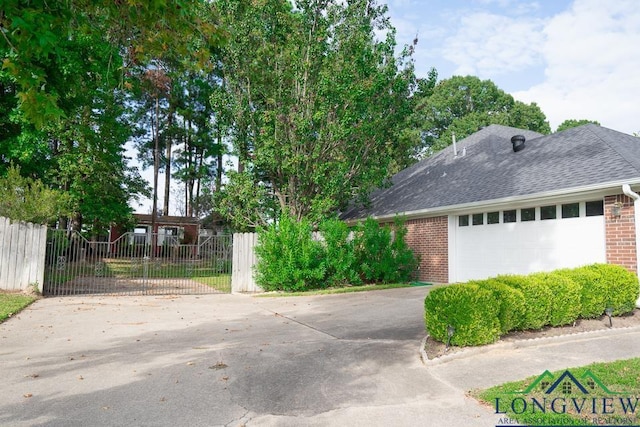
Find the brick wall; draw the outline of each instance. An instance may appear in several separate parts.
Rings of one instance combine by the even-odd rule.
[[[605,197],[604,205],[607,263],[620,265],[635,273],[637,266],[635,240],[635,233],[634,210],[633,200],[625,195],[621,195],[609,196]],[[620,208],[620,216],[618,217],[613,215],[613,207],[617,204]]]
[[[406,239],[407,243],[412,249],[416,255],[420,257],[419,274],[419,280],[440,283],[444,283],[448,282],[448,220],[446,216],[439,217],[409,220],[406,222],[407,232]]]

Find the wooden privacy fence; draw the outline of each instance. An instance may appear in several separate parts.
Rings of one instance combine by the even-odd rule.
[[[24,290],[37,283],[38,289],[41,293],[44,279],[47,226],[21,222],[12,223],[8,218],[0,217],[0,289],[13,291]]]
[[[257,233],[235,233],[233,236],[233,249],[232,272],[232,292],[262,292],[263,290],[255,283],[254,274],[254,267],[256,263],[255,247],[258,240]]]

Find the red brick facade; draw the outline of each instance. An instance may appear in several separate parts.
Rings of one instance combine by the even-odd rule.
[[[420,259],[419,270],[419,280],[440,283],[448,283],[448,219],[445,215],[439,217],[407,220],[406,225],[407,229],[406,242]]]
[[[621,195],[609,196],[605,197],[604,206],[607,262],[611,264],[616,264],[624,267],[633,272],[637,271],[636,244],[634,213],[634,207],[633,200],[625,195]],[[619,216],[614,215],[614,206],[619,212]]]

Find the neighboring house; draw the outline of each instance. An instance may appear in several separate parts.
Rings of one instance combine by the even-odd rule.
[[[152,233],[157,234],[157,245],[197,244],[200,231],[200,223],[198,218],[175,216],[159,216],[156,218],[155,229],[152,230],[152,214],[134,214],[136,224],[134,230],[124,230],[120,227],[116,226],[111,227],[108,240],[112,243],[120,239],[128,232],[134,231],[128,234],[129,244],[151,244],[152,237]]]
[[[371,215],[381,223],[390,223],[397,214],[407,217],[407,242],[421,258],[419,280],[438,282],[458,282],[504,274],[523,274],[600,262],[619,264],[637,273],[637,249],[640,202],[634,202],[640,189],[640,138],[590,124],[544,136],[534,132],[497,125],[491,125],[460,141],[440,152],[396,174],[391,185],[372,194],[369,208],[354,206],[342,214],[342,218],[352,223]],[[521,141],[510,142],[514,135],[523,135],[526,140],[522,149]]]

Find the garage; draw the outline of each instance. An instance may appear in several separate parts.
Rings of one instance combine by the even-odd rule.
[[[449,227],[449,282],[458,282],[476,279],[482,279],[502,274],[525,274],[606,261],[605,223],[602,200],[594,200],[561,204],[545,204],[515,209],[496,210],[451,216]]]

